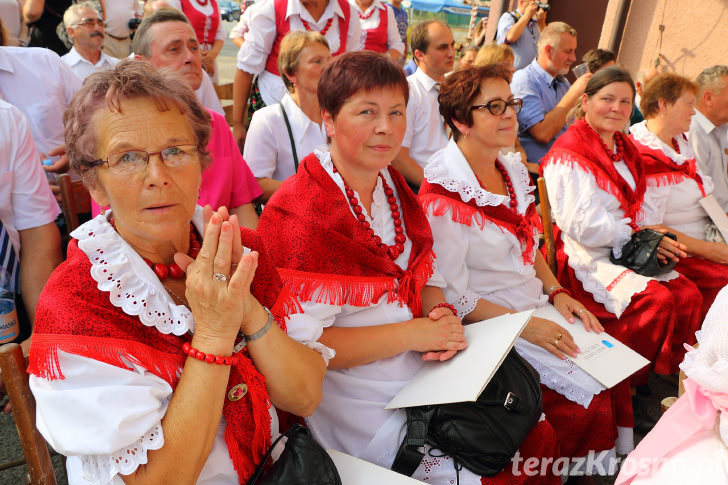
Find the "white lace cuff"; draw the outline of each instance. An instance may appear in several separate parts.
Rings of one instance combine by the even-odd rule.
[[[465,293],[458,298],[453,304],[453,305],[457,311],[458,315],[461,319],[463,318],[474,310],[480,297],[474,292],[468,289]]]
[[[139,466],[147,463],[147,451],[160,449],[164,444],[164,438],[160,421],[134,443],[109,455],[88,455],[80,457],[82,471],[85,478],[95,484],[112,484],[116,475],[128,475],[134,472]]]
[[[616,234],[614,240],[614,245],[612,249],[612,253],[614,254],[615,258],[620,258],[622,255],[622,249],[627,242],[631,239],[632,231],[632,227],[625,222],[630,219],[625,219],[620,223],[622,223],[617,229]]]

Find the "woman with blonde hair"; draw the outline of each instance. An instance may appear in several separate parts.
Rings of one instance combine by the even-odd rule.
[[[515,58],[511,47],[505,44],[498,44],[491,42],[480,48],[473,63],[474,67],[484,66],[488,64],[504,63],[508,66],[511,73],[515,72],[515,68],[512,66]]]

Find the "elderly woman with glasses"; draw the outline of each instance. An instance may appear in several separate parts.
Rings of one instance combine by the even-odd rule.
[[[587,330],[599,332],[603,329],[598,320],[560,286],[538,249],[540,221],[536,212],[529,175],[518,153],[501,153],[501,148],[512,145],[516,134],[516,116],[523,102],[513,96],[509,87],[511,72],[503,63],[459,70],[448,76],[441,86],[439,98],[440,112],[453,133],[453,138],[446,147],[431,157],[425,170],[425,181],[418,194],[432,228],[439,272],[447,283],[444,293],[466,323],[475,322],[505,314],[538,308],[551,304],[571,324],[579,316]],[[568,358],[577,356],[579,350],[567,328],[545,318],[532,317],[516,344],[516,349],[541,375],[544,412],[556,431],[564,458],[586,456],[590,450],[610,450],[614,445],[616,435],[610,393]]]
[[[51,277],[40,298],[30,359],[31,387],[37,401],[37,427],[56,450],[68,456],[69,483],[160,483],[171,477],[179,483],[245,483],[278,433],[277,408],[303,416],[312,413],[319,401],[325,365],[319,354],[287,337],[281,320],[294,300],[284,291],[255,234],[239,227],[236,216],[229,216],[224,208],[206,217],[196,203],[202,170],[208,163],[209,115],[182,80],[157,72],[145,62],[124,60],[112,71],[90,75],[65,114],[66,140],[71,164],[80,174],[96,201],[112,209],[73,231],[67,260]]]

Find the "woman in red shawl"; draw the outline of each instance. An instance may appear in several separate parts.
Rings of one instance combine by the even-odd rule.
[[[181,483],[245,483],[278,433],[277,408],[301,415],[310,414],[318,403],[325,366],[319,354],[289,338],[278,324],[294,301],[287,295],[256,234],[239,228],[237,218],[222,208],[203,226],[203,209],[196,205],[202,170],[211,160],[204,150],[210,135],[209,115],[183,81],[160,73],[143,61],[121,61],[114,70],[90,75],[65,114],[66,143],[71,164],[78,171],[98,204],[112,208],[73,231],[67,260],[53,273],[40,297],[30,355],[31,386],[37,402],[37,427],[54,448],[67,456],[69,483],[161,483],[171,480]]]
[[[645,88],[640,107],[646,120],[631,127],[631,137],[641,154],[646,178],[643,224],[652,226],[656,229],[676,234],[678,241],[686,246],[689,257],[681,260],[674,269],[697,285],[703,297],[701,320],[707,312],[719,291],[728,284],[728,246],[719,234],[700,202],[704,197],[712,195],[713,185],[711,178],[702,173],[698,167],[694,154],[685,134],[689,130],[691,119],[695,112],[694,106],[698,85],[685,77],[671,73],[663,73],[654,78]]]
[[[432,233],[418,202],[401,175],[389,166],[399,149],[404,134],[408,86],[402,70],[382,54],[365,51],[341,55],[325,68],[318,85],[319,99],[330,144],[303,159],[296,174],[283,183],[266,206],[258,228],[285,285],[297,298],[303,311],[289,316],[287,327],[291,336],[311,346],[318,345],[322,352],[328,349],[330,358],[321,402],[315,413],[305,421],[322,446],[336,449],[388,468],[392,465],[404,433],[405,412],[383,409],[427,360],[446,360],[465,347],[464,328],[441,292],[444,282],[433,273]],[[559,483],[558,476],[529,476],[522,471],[524,457],[553,457],[555,441],[551,425],[542,420],[521,445],[521,460],[494,477],[482,478],[463,468],[459,472],[460,484],[501,483]],[[451,458],[436,450],[428,450],[413,477],[435,484],[455,483],[458,475]]]
[[[610,252],[619,256],[624,245],[638,228],[644,216],[642,206],[645,189],[645,179],[638,150],[621,131],[630,117],[635,91],[630,74],[617,66],[599,70],[588,83],[576,121],[556,142],[541,163],[541,169],[546,181],[556,228],[557,262],[557,276],[560,282],[599,319],[606,331],[651,361],[652,365],[633,375],[629,382],[633,385],[645,384],[650,370],[663,374],[676,372],[685,352],[683,343],[695,343],[694,333],[700,326],[701,294],[694,284],[674,271],[654,278],[642,276],[609,261]],[[616,402],[617,425],[628,428],[633,426],[631,403],[623,399]],[[664,237],[660,249],[661,257],[678,259],[686,256],[684,246]]]

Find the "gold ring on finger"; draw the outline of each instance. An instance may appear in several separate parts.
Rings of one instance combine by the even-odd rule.
[[[560,341],[561,340],[555,340],[553,344],[553,345],[557,347]]]
[[[557,341],[561,341],[563,337],[563,336],[560,332],[557,337]]]

